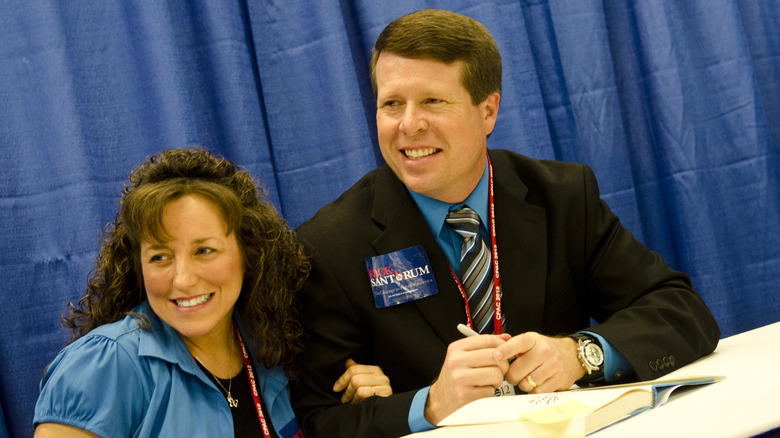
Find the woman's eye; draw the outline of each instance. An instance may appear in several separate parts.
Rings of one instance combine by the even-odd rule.
[[[211,248],[205,247],[201,247],[196,250],[196,254],[203,255],[209,254],[214,252],[215,250]]]
[[[156,254],[152,256],[151,256],[149,260],[150,263],[159,263],[163,261],[165,259],[163,255],[161,254]]]

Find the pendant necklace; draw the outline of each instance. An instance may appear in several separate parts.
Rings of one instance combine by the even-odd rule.
[[[229,380],[228,388],[225,388],[218,378],[209,370],[203,364],[197,357],[193,356],[203,368],[207,370],[212,376],[218,385],[225,391],[228,404],[232,408],[237,408],[238,404],[237,399],[233,398],[231,394],[232,386],[232,376]]]

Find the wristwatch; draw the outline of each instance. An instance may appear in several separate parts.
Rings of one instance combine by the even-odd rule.
[[[584,377],[576,383],[587,383],[602,378],[604,374],[604,356],[603,351],[598,341],[595,337],[581,333],[576,333],[567,336],[579,342],[577,351],[579,360],[586,373]]]

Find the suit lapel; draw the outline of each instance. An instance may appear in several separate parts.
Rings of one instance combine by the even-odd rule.
[[[507,315],[507,325],[503,331],[516,335],[532,329],[537,330],[542,324],[546,284],[547,257],[546,232],[546,213],[544,208],[526,202],[527,187],[511,166],[504,160],[502,155],[491,154],[494,173],[495,207],[497,239],[499,255],[499,271],[502,290],[502,312]]]
[[[412,197],[389,168],[384,167],[376,179],[374,202],[372,217],[384,229],[372,244],[378,254],[386,254],[417,245],[422,245],[428,256],[434,275],[438,291],[436,295],[414,301],[413,304],[444,343],[448,344],[459,337],[456,326],[466,321],[465,304],[452,278],[450,269],[445,257]]]
[[[503,331],[514,335],[542,327],[547,271],[546,210],[526,201],[528,189],[513,167],[499,154],[490,154],[494,171],[496,225],[499,255],[499,271],[502,288],[502,312],[509,317]],[[444,343],[449,343],[460,337],[455,326],[466,321],[465,305],[453,279],[446,259],[415,203],[403,185],[388,168],[384,167],[376,179],[372,219],[385,228],[372,244],[378,254],[386,254],[416,245],[422,245],[428,255],[435,277],[439,293],[434,296],[418,300],[413,303]]]

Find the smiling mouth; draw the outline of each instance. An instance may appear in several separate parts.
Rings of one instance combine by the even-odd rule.
[[[402,151],[406,157],[413,160],[422,158],[433,155],[441,151],[440,149],[431,147],[427,147],[429,148],[406,149]]]
[[[214,293],[208,293],[210,294],[205,294],[194,298],[185,300],[183,299],[179,299],[173,300],[178,307],[187,308],[194,307],[205,303],[210,300]]]

